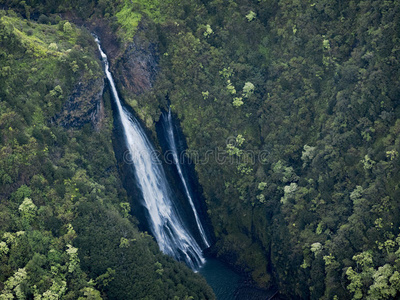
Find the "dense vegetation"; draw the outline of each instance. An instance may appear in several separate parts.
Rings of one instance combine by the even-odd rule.
[[[119,87],[124,96],[150,128],[168,102],[178,116],[190,150],[197,151],[201,162],[195,166],[204,193],[217,240],[215,252],[250,275],[261,286],[277,285],[282,294],[305,299],[387,299],[399,297],[400,287],[400,238],[399,234],[400,162],[400,70],[400,3],[396,1],[348,1],[231,0],[137,1],[25,1],[15,4],[10,0],[1,2],[11,5],[25,17],[36,14],[49,23],[59,23],[50,13],[65,12],[72,7],[80,18],[106,19],[119,38],[121,54],[134,36],[140,34],[158,45],[160,70],[153,89],[141,95],[134,94],[121,80]],[[54,78],[38,98],[26,87],[24,93],[8,94],[22,85],[9,72],[22,72],[25,77],[36,68],[35,78],[45,77],[46,70],[23,63],[21,56],[27,35],[11,41],[16,44],[2,55],[2,75],[10,80],[0,82],[3,99],[13,99],[0,104],[9,117],[2,117],[2,156],[2,184],[4,197],[1,224],[16,224],[3,230],[16,233],[29,225],[48,233],[66,248],[71,242],[62,237],[74,229],[78,235],[75,246],[81,251],[99,252],[93,246],[109,249],[110,245],[93,242],[102,232],[90,236],[88,224],[92,211],[103,217],[104,205],[112,205],[114,212],[96,221],[110,227],[108,219],[118,216],[119,203],[126,200],[113,166],[108,173],[96,174],[114,164],[110,149],[96,146],[97,139],[84,130],[68,132],[75,140],[59,137],[68,133],[57,127],[49,129],[46,122],[57,110],[46,103],[62,106],[62,100],[45,100],[48,93],[54,99],[66,97],[73,84],[73,70],[56,68],[61,85]],[[66,204],[63,213],[55,203],[67,203],[74,191],[70,184],[82,182],[80,169],[85,170],[86,179],[106,187],[89,208],[84,204]],[[24,220],[23,208],[32,206],[25,198],[34,200],[36,220],[42,207],[48,207],[59,223],[42,225],[37,220],[17,225]],[[90,278],[106,278],[114,271],[114,257],[103,256],[113,270],[89,268],[95,261],[86,253],[80,267],[87,267]],[[70,161],[54,154],[61,148],[75,155],[75,169],[71,172]],[[89,279],[78,281],[68,278],[77,291],[90,287]],[[98,73],[98,67],[76,57],[80,71],[86,63],[94,75]],[[20,262],[8,270],[2,282],[29,262]],[[217,151],[234,163],[221,163],[220,158],[209,154],[209,150]],[[70,218],[76,218],[76,223],[60,217],[71,207],[76,209]],[[2,32],[9,32],[10,17],[3,17]],[[47,59],[56,61],[57,53],[65,49],[56,41],[58,48]],[[35,166],[41,166],[44,180],[34,176]],[[81,143],[93,141],[92,151],[85,152]],[[98,134],[109,140],[109,130],[105,125]],[[117,228],[128,222],[125,217],[111,224]],[[33,128],[38,117],[46,127]],[[142,247],[154,248],[147,237]],[[69,257],[65,251],[62,265],[67,266]],[[45,199],[40,183],[49,189]],[[139,239],[140,233],[134,232],[128,239]],[[79,189],[79,197],[91,197]],[[24,20],[14,28],[28,26]],[[108,163],[96,161],[106,155]],[[133,261],[138,249],[130,251]],[[61,147],[58,140],[70,140]],[[11,146],[14,157],[8,159]],[[153,263],[165,263],[158,257]],[[6,265],[11,265],[10,251]],[[17,208],[24,203],[20,215]],[[26,233],[19,238],[30,239]],[[102,290],[98,279],[96,289]]]
[[[66,115],[81,116],[80,112],[65,106],[75,88],[89,82],[103,81],[103,73],[96,55],[97,48],[90,34],[59,18],[53,18],[55,25],[41,24],[18,17],[16,13],[11,11],[1,13],[0,24],[0,200],[0,299],[187,299],[213,299],[213,293],[202,278],[183,265],[162,254],[151,237],[138,231],[135,220],[129,215],[130,208],[126,194],[118,175],[111,141],[112,117],[109,95],[105,97],[105,115],[99,113],[91,124],[90,119],[81,127],[67,129],[59,125],[58,119]],[[83,106],[78,109],[84,111],[89,107]],[[96,87],[102,91],[102,85]]]
[[[380,299],[395,298],[400,292],[399,183],[400,118],[399,103],[399,1],[283,1],[212,1],[190,7],[179,23],[170,25],[164,39],[162,63],[165,76],[159,86],[161,92],[168,94],[173,109],[179,116],[190,149],[199,151],[201,158],[205,158],[209,149],[226,150],[226,155],[237,159],[235,164],[213,161],[195,166],[206,196],[216,235],[218,252],[252,273],[253,278],[263,286],[276,282],[281,292],[306,299],[361,298]],[[256,161],[252,162],[249,154],[255,155]]]
[[[395,298],[400,291],[399,210],[399,131],[400,127],[399,96],[399,3],[395,1],[270,1],[188,1],[175,8],[173,18],[158,27],[161,71],[157,85],[151,94],[135,98],[138,107],[147,107],[154,97],[164,106],[166,95],[173,110],[179,116],[190,150],[197,151],[202,162],[195,166],[205,193],[217,240],[216,250],[232,263],[249,272],[258,283],[265,286],[276,283],[282,293],[307,299],[361,298],[380,299]],[[236,163],[224,163],[208,153],[217,149]]]

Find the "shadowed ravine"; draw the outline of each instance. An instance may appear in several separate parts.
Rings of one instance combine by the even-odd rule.
[[[161,163],[158,158],[154,155],[155,151],[138,121],[127,110],[123,108],[117,92],[113,78],[109,70],[109,66],[106,54],[101,49],[99,40],[95,38],[99,48],[105,69],[105,73],[110,85],[112,96],[116,104],[118,112],[122,125],[125,140],[129,153],[129,162],[134,168],[135,179],[139,186],[143,197],[143,205],[147,210],[149,218],[148,222],[150,229],[162,251],[178,260],[183,261],[190,267],[195,270],[199,268],[205,261],[203,257],[202,250],[197,242],[191,235],[180,217],[177,209],[174,204],[173,195]]]
[[[194,198],[192,191],[190,190],[188,181],[182,169],[181,164],[181,160],[176,143],[176,136],[174,132],[173,120],[172,119],[171,109],[169,109],[168,113],[164,113],[161,120],[164,129],[165,135],[165,139],[172,155],[173,162],[175,166],[184,189],[184,193],[189,203],[194,216],[195,222],[200,233],[202,241],[206,248],[210,247],[210,244],[208,240],[207,235],[201,221],[193,200]]]

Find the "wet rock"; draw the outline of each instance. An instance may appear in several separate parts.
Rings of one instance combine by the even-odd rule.
[[[81,81],[76,84],[71,95],[69,97],[65,103],[60,113],[53,118],[53,122],[57,123],[65,128],[80,128],[90,122],[97,131],[100,127],[105,115],[104,110],[104,106],[102,98],[104,87],[104,77],[100,77],[95,79],[91,79],[87,81]]]
[[[159,60],[157,44],[148,40],[144,33],[145,33],[147,29],[145,25],[141,24],[138,29],[138,32],[136,33],[132,43],[128,44],[125,51],[119,60],[115,68],[117,80],[124,90],[130,94],[132,93],[138,95],[150,90],[152,88],[155,81],[158,69]]]

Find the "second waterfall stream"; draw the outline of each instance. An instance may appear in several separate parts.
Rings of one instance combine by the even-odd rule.
[[[107,57],[101,48],[99,39],[95,38],[97,44],[104,64],[105,73],[110,85],[112,96],[116,104],[122,125],[125,140],[134,169],[135,178],[143,197],[143,204],[148,212],[149,218],[148,222],[150,229],[158,244],[162,252],[173,257],[179,261],[183,261],[190,267],[195,270],[199,268],[205,261],[202,250],[197,242],[187,229],[174,204],[172,191],[167,180],[167,178],[160,161],[154,154],[154,149],[141,126],[134,116],[127,111],[122,105],[111,73],[109,69],[109,65]],[[202,226],[199,230],[203,230]]]
[[[203,243],[207,249],[210,245],[205,231],[194,203],[194,199],[192,191],[190,190],[189,183],[187,179],[181,166],[182,161],[183,162],[182,158],[179,153],[176,141],[176,136],[174,130],[174,125],[173,123],[171,109],[169,109],[168,113],[163,113],[161,120],[164,130],[166,140],[170,150],[169,150],[172,155],[172,159],[175,166],[184,189],[184,193],[190,205],[195,221],[196,225],[201,237]]]

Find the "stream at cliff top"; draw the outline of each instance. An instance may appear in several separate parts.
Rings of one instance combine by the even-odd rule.
[[[201,205],[195,202],[196,198],[187,176],[184,171],[184,166],[180,165],[170,111],[165,120],[166,143],[170,149],[178,175],[175,184],[180,184],[183,188],[181,200],[174,193],[171,184],[160,160],[154,155],[155,149],[138,120],[122,104],[119,98],[112,75],[109,70],[109,66],[106,54],[101,50],[100,41],[95,38],[104,64],[105,73],[109,83],[113,99],[116,114],[119,120],[117,127],[121,135],[120,142],[125,145],[120,147],[127,149],[121,152],[125,165],[129,169],[125,175],[129,180],[124,182],[136,186],[131,194],[140,199],[141,211],[135,216],[145,216],[139,221],[147,223],[147,229],[152,233],[162,252],[173,257],[177,260],[185,262],[189,267],[203,275],[214,291],[219,300],[237,299],[242,300],[269,299],[274,293],[257,289],[250,284],[246,283],[245,277],[233,271],[226,265],[217,259],[213,258],[204,258],[203,250],[210,245],[209,237],[203,223],[204,219],[201,213]]]

